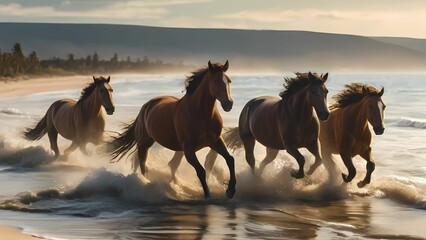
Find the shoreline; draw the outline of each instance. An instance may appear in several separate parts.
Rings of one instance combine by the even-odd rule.
[[[0,225],[0,233],[1,239],[8,240],[35,240],[46,239],[41,237],[40,237],[23,233],[21,229],[17,227],[4,225]]]

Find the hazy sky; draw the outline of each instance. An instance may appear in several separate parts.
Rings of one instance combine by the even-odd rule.
[[[107,23],[178,27],[229,28],[256,29],[300,30],[356,34],[371,36],[401,36],[426,38],[426,0],[264,0],[125,0],[121,1],[103,0],[0,0],[0,22],[55,22],[78,23]]]

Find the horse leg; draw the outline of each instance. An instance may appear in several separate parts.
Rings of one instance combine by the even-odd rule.
[[[87,151],[86,147],[86,143],[82,143],[84,144],[80,144],[79,149],[80,147],[80,151],[85,155],[88,156],[92,154],[92,153]]]
[[[315,141],[307,147],[308,151],[312,153],[315,157],[315,161],[311,166],[307,173],[308,175],[312,175],[317,168],[322,164],[322,160],[321,156],[319,152],[319,145],[318,141]]]
[[[244,147],[246,160],[249,165],[251,169],[253,174],[255,173],[255,160],[254,153],[255,139],[250,133],[250,135],[248,134],[241,137]]]
[[[177,169],[179,166],[183,157],[184,153],[181,151],[176,151],[174,155],[170,161],[169,160],[168,166],[170,167],[171,171],[172,178],[171,181],[176,181],[176,173]]]
[[[56,129],[52,128],[53,129],[49,129],[48,133],[48,137],[50,142],[50,146],[53,151],[54,151],[55,155],[54,159],[58,159],[60,155],[59,149],[57,143],[57,141],[58,133]]]
[[[294,145],[288,145],[290,146],[286,146],[286,149],[289,154],[295,158],[299,166],[299,170],[298,171],[294,170],[291,171],[291,176],[297,179],[303,178],[304,176],[304,169],[305,159],[303,155],[299,152],[298,148]]]
[[[206,156],[205,164],[204,165],[206,172],[206,176],[207,180],[208,180],[213,167],[215,162],[217,158],[218,153],[215,151],[211,149]]]
[[[195,151],[192,147],[185,147],[184,150],[184,154],[187,160],[196,171],[198,177],[200,181],[203,188],[205,198],[209,198],[210,196],[210,192],[208,186],[206,182],[206,173],[204,169],[200,163],[199,162],[196,156]]]
[[[348,173],[349,175],[342,173],[343,180],[348,183],[352,181],[356,174],[356,170],[353,164],[352,160],[351,155],[345,152],[341,152],[340,154],[343,161],[348,170]]]
[[[64,150],[64,155],[67,155],[74,151],[78,146],[78,145],[74,140],[69,147]]]
[[[279,150],[278,149],[274,149],[266,147],[266,154],[265,158],[261,161],[258,172],[258,175],[261,176],[266,166],[274,160],[277,156],[279,152]]]
[[[363,153],[359,155],[367,161],[366,167],[367,171],[365,178],[362,181],[358,182],[357,186],[360,188],[364,187],[365,185],[370,183],[371,179],[372,172],[375,170],[375,164],[374,160],[371,155],[371,149],[370,147]]]
[[[146,167],[146,163],[148,150],[154,143],[154,139],[150,138],[148,139],[142,143],[137,145],[138,158],[140,165],[142,175],[146,176],[147,171]]]
[[[226,189],[226,194],[228,198],[232,198],[234,195],[236,190],[235,189],[236,182],[235,171],[235,163],[234,159],[229,153],[221,136],[211,147],[211,148],[218,153],[225,159],[229,169],[230,175],[230,179],[227,190]]]

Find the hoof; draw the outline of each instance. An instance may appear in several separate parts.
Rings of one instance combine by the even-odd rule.
[[[226,190],[226,194],[229,199],[232,199],[235,194],[236,190],[234,188],[230,189],[229,188]]]
[[[352,181],[353,177],[350,177],[343,173],[342,172],[342,177],[344,181],[344,182],[348,183]]]
[[[291,171],[291,176],[297,179],[300,179],[304,177],[304,173],[303,171],[301,172],[294,170]]]
[[[361,181],[357,183],[357,185],[360,189],[361,188],[365,187],[368,183],[364,182],[365,181]]]

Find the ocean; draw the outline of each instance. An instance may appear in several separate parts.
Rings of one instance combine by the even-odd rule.
[[[268,166],[261,178],[253,177],[244,157],[244,150],[238,150],[232,153],[236,159],[237,191],[234,199],[227,200],[225,192],[229,176],[225,161],[219,157],[208,181],[212,194],[211,199],[204,200],[201,186],[194,170],[184,159],[177,173],[178,181],[170,183],[170,173],[167,164],[174,152],[155,144],[150,150],[147,161],[148,178],[132,171],[132,157],[111,164],[103,146],[89,146],[91,156],[85,156],[78,149],[67,158],[53,161],[47,136],[36,142],[30,142],[22,138],[22,131],[36,123],[55,100],[63,98],[78,98],[81,89],[41,93],[9,98],[0,97],[0,224],[21,227],[24,232],[51,239],[288,239],[426,239],[426,73],[331,73],[326,84],[329,90],[329,105],[332,95],[343,89],[344,84],[354,82],[368,83],[378,88],[385,87],[383,100],[387,106],[385,113],[386,132],[380,136],[373,135],[372,150],[376,165],[371,184],[361,189],[355,185],[365,174],[365,161],[359,157],[353,158],[358,174],[350,184],[343,183],[340,173],[330,177],[323,165],[311,176],[296,180],[290,177],[290,170],[297,167],[297,162],[284,151],[280,151],[277,159]],[[119,131],[123,122],[128,123],[134,120],[144,102],[155,96],[163,95],[184,96],[184,75],[126,75],[113,77],[111,81],[116,110],[113,116],[107,116],[106,136]],[[282,90],[283,78],[294,74],[233,74],[231,70],[228,75],[232,80],[231,89],[235,107],[229,112],[221,110],[225,127],[235,127],[241,110],[247,101],[257,96],[267,95],[276,96]],[[255,151],[258,165],[265,153],[265,148],[257,143]],[[301,150],[307,161],[305,172],[315,159],[306,150]],[[71,142],[60,137],[59,148],[63,151]],[[341,172],[347,172],[339,156],[334,159]],[[208,149],[204,149],[196,153],[202,164]]]

